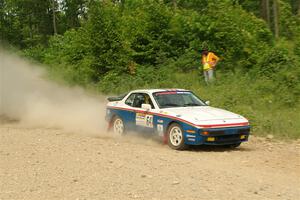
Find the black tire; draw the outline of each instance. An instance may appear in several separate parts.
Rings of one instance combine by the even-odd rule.
[[[185,144],[183,130],[179,124],[177,123],[172,123],[168,128],[167,132],[167,136],[168,146],[172,148],[172,149],[179,150],[183,150],[187,148],[187,145]]]
[[[115,116],[112,121],[112,125],[111,129],[112,131],[115,135],[119,135],[120,136],[125,135],[126,131],[125,130],[125,125],[123,121],[119,116]]]

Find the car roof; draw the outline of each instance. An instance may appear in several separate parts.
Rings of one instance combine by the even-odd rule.
[[[132,92],[139,93],[137,92],[148,93],[162,92],[171,91],[187,91],[189,90],[174,88],[170,88],[166,89],[142,89],[130,91]]]

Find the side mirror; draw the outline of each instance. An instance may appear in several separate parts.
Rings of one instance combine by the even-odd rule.
[[[205,101],[206,106],[207,105],[210,105],[210,101]]]
[[[149,104],[142,104],[142,109],[143,109],[147,111],[151,110],[151,105]]]

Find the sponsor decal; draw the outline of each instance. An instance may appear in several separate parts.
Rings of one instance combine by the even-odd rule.
[[[146,127],[153,128],[153,115],[149,115],[142,113],[136,113],[136,125],[142,126]]]
[[[187,133],[196,133],[196,131],[194,130],[186,130]]]
[[[137,113],[136,115],[136,119],[139,120],[144,120],[146,115],[142,113]]]
[[[188,137],[195,138],[196,136],[195,135],[191,135],[187,134],[186,136]]]
[[[169,113],[165,111],[160,111],[161,114],[167,115]]]
[[[158,124],[157,127],[158,134],[159,136],[163,136],[163,125],[162,124]]]
[[[191,93],[188,91],[179,91],[173,90],[169,90],[167,91],[154,93],[156,94],[154,95],[158,95],[156,96],[161,95],[176,94],[187,94]]]
[[[166,92],[159,92],[154,95],[158,95],[156,96],[160,95],[172,94],[176,94],[176,91],[168,91]]]
[[[159,123],[163,123],[164,121],[160,119],[158,119],[157,122]]]
[[[190,94],[190,92],[186,91],[178,91],[177,94]]]

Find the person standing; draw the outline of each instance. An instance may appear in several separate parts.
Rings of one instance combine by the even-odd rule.
[[[202,60],[203,70],[205,81],[208,84],[213,81],[214,77],[214,69],[217,64],[219,60],[219,57],[214,54],[213,52],[209,52],[208,50],[203,50],[202,53]]]

